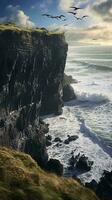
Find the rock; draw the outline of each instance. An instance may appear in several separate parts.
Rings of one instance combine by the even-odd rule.
[[[48,147],[52,145],[52,142],[48,140],[46,140],[46,146]]]
[[[64,142],[65,144],[69,144],[71,142],[76,140],[77,138],[78,140],[78,136],[76,135],[71,135],[73,136],[68,135],[68,140],[67,138]]]
[[[47,135],[46,138],[47,140],[51,141],[52,140],[52,136],[51,135]]]
[[[61,143],[63,141],[58,137],[56,137],[53,142],[57,142]]]
[[[76,135],[71,135],[73,136],[68,135],[68,138],[69,142],[74,141],[78,139],[78,136]]]
[[[84,155],[82,155],[79,159],[76,164],[76,168],[79,170],[90,171],[93,164],[93,161],[89,161],[88,159],[89,158]]]
[[[69,140],[67,138],[64,142],[64,144],[69,144]]]
[[[99,182],[96,190],[96,194],[98,195],[101,200],[112,200],[112,170],[111,172],[105,171],[104,171],[103,175],[100,180]]]
[[[67,84],[67,86],[66,84],[63,88],[63,101],[67,102],[68,101],[76,99],[76,94],[75,96],[74,89],[73,90],[72,86]]]
[[[47,135],[46,138],[46,145],[47,147],[52,145],[51,139],[52,141],[52,136],[51,135]]]
[[[46,169],[49,171],[54,173],[60,176],[64,175],[63,174],[63,166],[60,162],[59,160],[55,159],[50,159],[47,163]]]
[[[74,155],[72,155],[72,156],[69,160],[70,167],[74,167],[74,166],[76,163],[76,158],[75,160]]]
[[[84,184],[86,185],[85,186],[89,188],[95,192],[96,192],[98,185],[98,183],[93,179],[89,184],[88,182]]]
[[[5,120],[4,119],[0,119],[0,128],[3,128],[5,125]]]
[[[72,169],[77,162],[80,156],[80,153],[74,157],[74,154],[72,154],[71,159],[70,157],[69,161],[70,166]]]
[[[58,147],[62,146],[62,143],[58,143],[54,146]]]

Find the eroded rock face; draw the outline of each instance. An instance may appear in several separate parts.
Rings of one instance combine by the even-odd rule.
[[[24,151],[32,155],[33,158],[38,161],[41,166],[46,162],[47,162],[46,143],[45,135],[48,131],[48,126],[39,120],[39,114],[40,112],[44,114],[52,112],[61,112],[62,107],[63,103],[62,98],[63,93],[62,90],[63,75],[65,66],[67,50],[67,45],[64,38],[64,34],[49,34],[44,32],[28,31],[19,31],[5,30],[0,32],[0,53],[1,51],[0,60],[0,126],[0,145],[5,146]]]
[[[95,180],[93,180],[89,183],[86,183],[85,186],[89,188],[95,192],[101,200],[111,200],[112,198],[112,170],[111,172],[105,171],[104,172],[98,184]]]

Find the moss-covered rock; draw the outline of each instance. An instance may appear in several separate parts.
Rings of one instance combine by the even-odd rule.
[[[72,179],[61,178],[55,175],[46,173],[40,169],[37,164],[29,155],[25,154],[15,151],[4,148],[0,148],[0,166],[2,167],[0,183],[0,200],[80,200],[98,200],[94,193],[90,191],[91,190],[85,188],[76,181]]]

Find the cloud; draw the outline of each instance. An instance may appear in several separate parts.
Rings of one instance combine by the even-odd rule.
[[[38,2],[34,4],[30,7],[31,9],[36,10],[34,9],[44,12],[48,12],[49,5],[50,6],[53,2],[53,0],[45,0],[41,1],[41,2],[42,3]]]
[[[105,21],[110,22],[108,21],[112,21],[112,0],[102,0],[104,1],[100,1],[94,4],[93,3],[92,9],[95,13],[96,12],[97,15],[101,16],[101,18]]]
[[[18,5],[16,6],[8,5],[6,9],[7,11],[7,16],[2,17],[0,18],[0,22],[12,22],[17,24],[17,25],[30,28],[30,27],[34,27],[36,25],[30,20],[29,16],[26,15],[23,10],[22,11]]]
[[[69,7],[72,6],[74,2],[74,0],[65,0],[67,1],[63,0],[59,0],[59,9],[63,11],[67,11],[71,8]]]
[[[66,27],[62,25],[58,26],[55,24],[54,24],[49,27],[50,31],[51,30],[59,32],[65,32],[66,39],[70,46],[71,45],[81,45],[85,44],[86,45],[95,44],[99,44],[99,45],[103,44],[108,45],[112,45],[112,28],[103,26],[92,26],[88,28],[83,28],[73,27],[73,25],[66,26]]]

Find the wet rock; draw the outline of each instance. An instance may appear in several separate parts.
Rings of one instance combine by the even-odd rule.
[[[65,144],[69,144],[71,142],[76,140],[77,138],[78,140],[78,136],[76,135],[71,135],[73,136],[68,135],[68,140],[67,138],[64,142]]]
[[[47,135],[46,138],[47,140],[51,141],[52,140],[52,136],[51,135]]]
[[[94,179],[89,183],[85,183],[85,186],[89,188],[95,192],[96,192],[98,185],[98,184]]]
[[[89,158],[84,155],[82,155],[79,159],[76,164],[76,168],[79,170],[90,171],[92,167],[93,163],[93,161],[89,161],[88,159]]]
[[[46,146],[48,147],[52,145],[52,142],[48,140],[46,140]]]
[[[52,141],[52,136],[48,135],[46,137],[46,145],[47,147],[52,145],[51,139]]]
[[[61,143],[63,141],[58,137],[57,136],[54,140],[54,142],[58,142]]]
[[[76,94],[75,96],[74,90],[70,84],[66,84],[68,85],[64,85],[63,90],[63,101],[67,102],[68,101],[76,99]]]
[[[69,164],[70,166],[69,170],[71,168],[75,167],[74,166],[77,162],[80,156],[80,153],[74,157],[74,156],[73,154],[69,160]]]
[[[62,146],[62,143],[58,143],[54,146],[58,147]]]
[[[98,184],[95,180],[93,180],[89,183],[86,183],[85,186],[89,188],[95,192],[100,199],[101,200],[112,200],[112,170],[111,172],[105,171],[104,172]]]
[[[67,138],[64,142],[64,144],[69,144],[69,140]]]
[[[112,170],[111,172],[105,171],[104,170],[103,176],[101,178],[99,183],[98,184],[97,188],[96,193],[100,198],[102,200],[112,200]]]
[[[74,141],[78,139],[78,136],[76,135],[71,135],[73,136],[68,135],[68,138],[69,142]]]
[[[60,176],[64,175],[63,174],[63,166],[60,162],[59,160],[55,159],[50,159],[47,163],[46,169],[49,171],[54,173]]]

